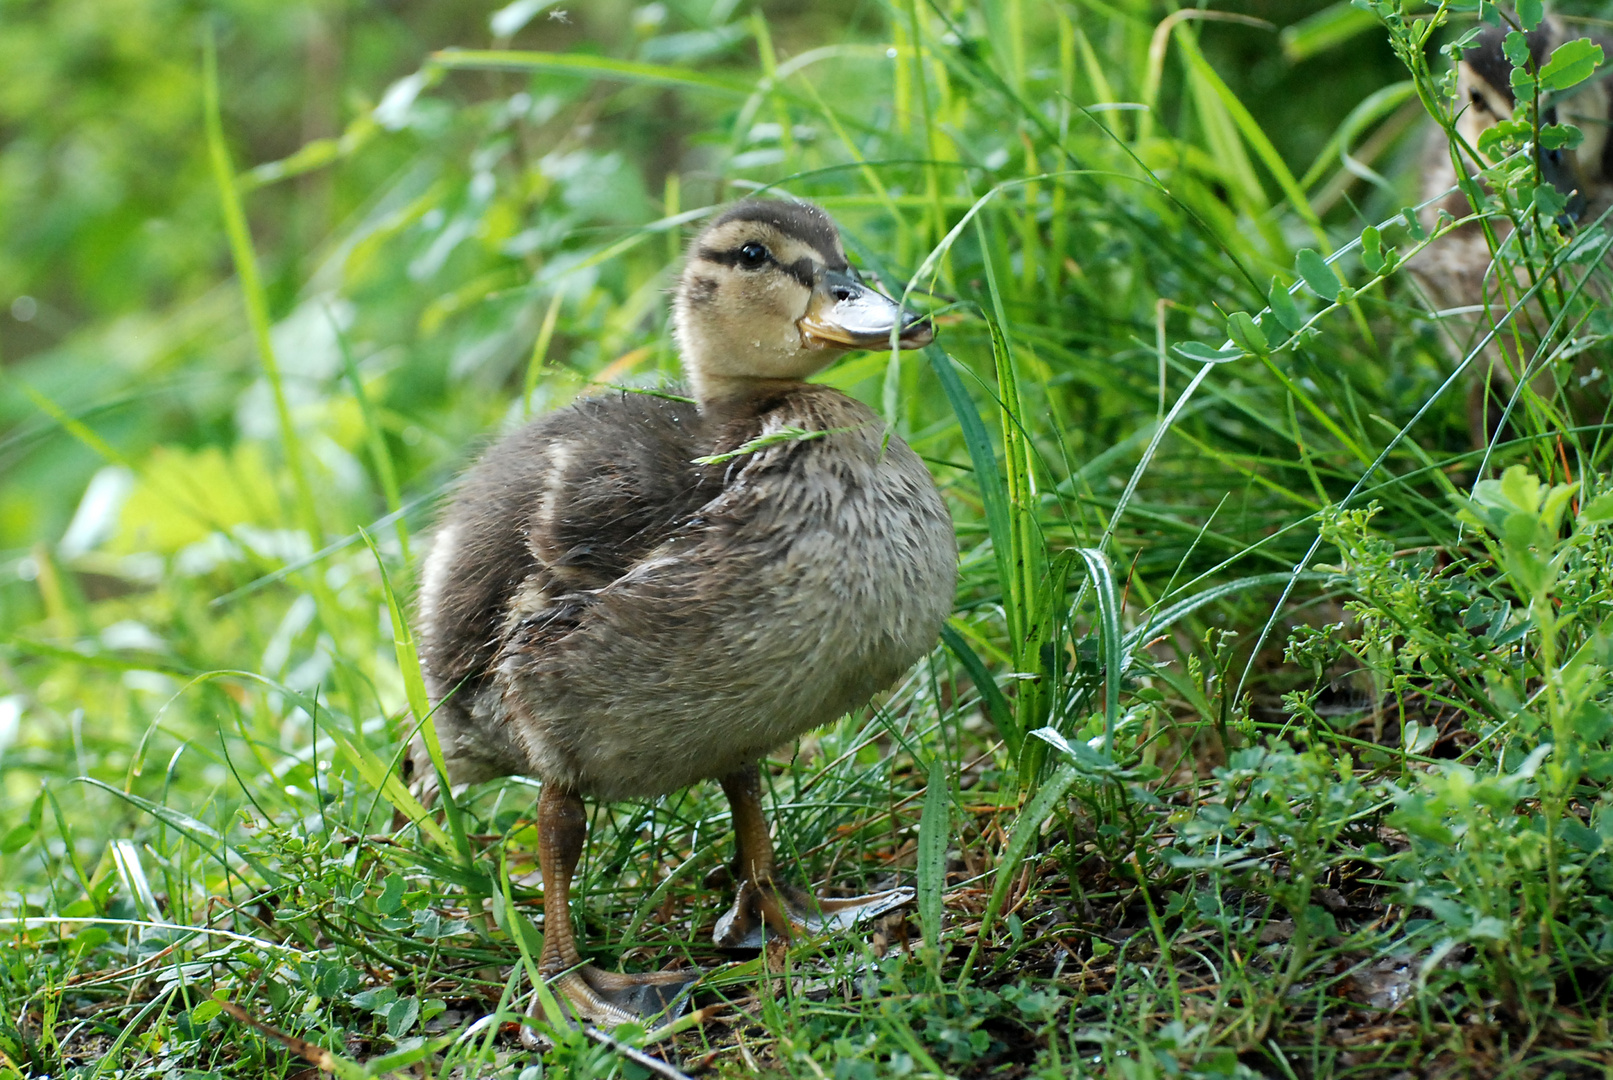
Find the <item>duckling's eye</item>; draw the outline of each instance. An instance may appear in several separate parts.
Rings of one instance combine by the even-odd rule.
[[[749,242],[739,249],[740,264],[746,268],[751,269],[758,268],[768,261],[770,256],[768,249],[762,244],[755,242]]]
[[[1480,91],[1476,89],[1470,89],[1470,99],[1472,106],[1484,111],[1488,110],[1484,97]]]

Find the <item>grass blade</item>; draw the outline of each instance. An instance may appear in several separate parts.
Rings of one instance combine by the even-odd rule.
[[[453,846],[465,868],[469,869],[473,861],[460,810],[454,796],[446,763],[436,731],[428,694],[424,683],[417,649],[410,626],[391,584],[382,558],[371,537],[360,530],[375,559],[393,630],[394,648],[409,704],[438,778],[439,795],[453,840]]]
[[[431,55],[431,64],[451,70],[505,70],[573,74],[592,79],[696,89],[733,97],[746,98],[754,88],[751,83],[694,70],[598,56],[515,50],[456,50],[437,51]]]
[[[946,877],[946,852],[951,833],[949,817],[950,799],[947,768],[939,755],[932,763],[920,822],[917,857],[917,880],[918,910],[925,946],[926,959],[938,977],[939,972],[943,895]]]
[[[234,854],[259,874],[264,882],[272,887],[281,884],[284,879],[260,860],[249,854],[238,851],[214,828],[188,814],[156,803],[90,776],[79,776],[74,781],[103,790],[141,810],[184,835],[219,863],[227,874],[233,872],[225,853]]]
[[[282,376],[272,343],[267,299],[223,132],[219,98],[216,43],[210,26],[204,41],[204,68],[203,91],[205,124],[209,157],[224,216],[226,230],[252,337],[270,387],[287,466],[293,482],[299,517],[315,548],[320,545],[323,535],[317,508],[284,389]]]
[[[1283,159],[1247,108],[1205,58],[1191,34],[1182,32],[1177,39],[1180,50],[1192,72],[1210,88],[1233,121],[1245,142],[1252,149],[1283,192],[1295,213],[1304,221],[1326,251],[1331,251],[1329,239],[1295,178]]]
[[[1104,755],[1113,757],[1115,728],[1118,722],[1120,681],[1123,668],[1123,642],[1119,619],[1120,599],[1108,560],[1100,550],[1085,547],[1077,552],[1086,564],[1090,581],[1098,601],[1105,673]]]
[[[142,916],[147,919],[155,921],[161,918],[161,913],[140,857],[139,850],[132,840],[120,838],[112,842],[109,853],[118,874],[129,896]]]
[[[1048,780],[1040,786],[1021,812],[1000,858],[995,872],[993,889],[982,917],[981,927],[959,978],[960,987],[966,983],[984,943],[988,940],[997,918],[1001,912],[1009,890],[1033,842],[1040,834],[1041,827],[1080,775],[1074,765],[1066,763],[1060,766]]]
[[[1015,723],[1011,706],[979,656],[957,631],[948,625],[941,628],[941,639],[963,667],[980,694],[985,711],[1014,760],[1018,761],[1023,741],[1023,733]]]
[[[326,314],[337,343],[345,374],[360,410],[366,440],[377,475],[381,483],[389,514],[392,518],[405,567],[413,564],[403,503],[395,466],[382,431],[379,419],[366,391],[346,336],[334,313],[327,307]]]
[[[998,461],[986,428],[975,406],[953,368],[955,361],[937,346],[931,345],[925,348],[925,353],[959,423],[984,508],[988,529],[997,559],[1002,586],[1006,591],[1011,575],[1007,554],[1012,548],[1007,495]]]
[[[1044,572],[1043,546],[1036,520],[1036,495],[1030,448],[1026,439],[1013,353],[1005,332],[1007,320],[986,232],[979,216],[974,222],[982,253],[985,281],[994,311],[987,318],[1002,414],[1001,421],[1009,532],[1007,550],[998,552],[1005,606],[1019,670],[1030,670],[1022,653],[1029,643],[1028,616]],[[1033,718],[1021,715],[1018,719],[1021,730],[1026,730]]]
[[[1377,19],[1371,11],[1357,7],[1348,0],[1338,1],[1281,30],[1280,40],[1285,58],[1291,63],[1298,63],[1350,41],[1362,33],[1377,28]]]
[[[1321,582],[1330,576],[1322,572],[1306,571],[1297,576],[1285,571],[1240,578],[1225,582],[1197,593],[1147,617],[1142,624],[1125,636],[1124,645],[1128,669],[1131,654],[1177,621],[1210,604],[1228,597],[1286,583],[1291,580]]]

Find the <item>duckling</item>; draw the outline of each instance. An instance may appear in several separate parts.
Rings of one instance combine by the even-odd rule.
[[[688,971],[620,975],[583,963],[567,904],[571,880],[586,839],[585,797],[605,801],[662,796],[700,781],[718,779],[733,811],[738,898],[716,926],[719,946],[759,941],[762,930],[781,938],[912,896],[910,890],[847,901],[816,901],[780,873],[761,802],[759,761],[769,751],[866,703],[932,649],[955,592],[956,546],[950,517],[924,464],[868,407],[836,390],[804,381],[851,349],[918,348],[932,340],[931,325],[863,283],[848,263],[835,222],[816,205],[751,199],[725,209],[691,244],[673,301],[675,338],[694,401],[621,392],[591,397],[535,420],[493,446],[458,482],[422,567],[416,624],[422,665],[450,785],[515,774],[539,778],[538,826],[545,934],[540,966],[575,1016],[608,1026],[661,1013],[693,982]],[[417,785],[428,798],[437,783],[430,757],[418,739],[410,757]]]
[[[1545,109],[1543,123],[1573,123],[1584,135],[1578,148],[1543,150],[1540,155],[1541,174],[1569,200],[1564,222],[1595,222],[1613,203],[1613,143],[1609,139],[1609,120],[1613,113],[1613,84],[1595,77]],[[1415,257],[1408,269],[1436,308],[1484,312],[1457,324],[1467,331],[1451,345],[1457,360],[1462,359],[1492,325],[1489,310],[1505,311],[1504,294],[1492,275],[1493,255],[1482,225],[1476,221],[1457,228]],[[1510,27],[1486,27],[1462,54],[1456,70],[1456,130],[1468,147],[1475,148],[1484,132],[1513,116],[1516,103],[1510,81],[1512,65],[1503,48]],[[1442,211],[1458,219],[1472,212],[1466,196],[1456,185],[1458,177],[1445,131],[1431,130],[1422,155],[1423,225],[1431,229]],[[1475,446],[1482,446],[1494,433],[1499,406],[1494,398],[1510,396],[1517,379],[1494,341],[1485,350],[1486,373],[1470,382],[1468,398],[1469,425]],[[1530,55],[1537,70],[1571,34],[1556,19],[1548,18],[1525,36]],[[1556,391],[1550,373],[1540,376],[1534,387],[1546,399]],[[1506,222],[1490,222],[1497,241],[1504,241],[1512,230]],[[1522,288],[1509,290],[1514,301]],[[1611,59],[1613,48],[1603,46]]]

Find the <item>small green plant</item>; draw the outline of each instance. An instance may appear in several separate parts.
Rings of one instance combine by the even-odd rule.
[[[1613,499],[1605,494],[1582,500],[1579,483],[1547,484],[1515,465],[1498,479],[1481,481],[1456,513],[1481,547],[1468,558],[1439,565],[1429,552],[1402,555],[1370,532],[1373,510],[1335,515],[1324,531],[1342,553],[1341,578],[1360,599],[1347,605],[1355,619],[1348,648],[1397,701],[1404,760],[1430,752],[1436,739],[1453,742],[1459,759],[1404,769],[1391,792],[1396,807],[1387,824],[1404,833],[1410,846],[1393,853],[1381,847],[1373,858],[1403,883],[1406,902],[1435,916],[1408,929],[1432,942],[1424,974],[1437,985],[1446,979],[1471,980],[1480,968],[1515,1015],[1529,1015],[1554,993],[1555,971],[1603,961],[1603,936],[1592,913],[1608,905],[1603,833],[1613,701],[1607,678],[1613,656],[1608,637],[1613,566],[1606,527],[1613,518]]]

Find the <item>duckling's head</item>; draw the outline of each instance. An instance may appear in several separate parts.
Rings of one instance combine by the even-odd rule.
[[[1513,64],[1504,51],[1504,43],[1512,28],[1504,26],[1486,26],[1466,47],[1457,66],[1457,87],[1456,91],[1457,129],[1470,146],[1476,146],[1480,135],[1498,123],[1512,118],[1516,103],[1510,81]],[[1545,62],[1549,54],[1553,35],[1550,23],[1545,23],[1525,36],[1535,70]]]
[[[726,209],[693,241],[674,298],[675,335],[691,386],[702,403],[732,396],[769,381],[800,380],[826,367],[847,350],[887,348],[894,331],[900,348],[918,348],[932,340],[930,324],[864,284],[847,262],[837,228],[829,215],[815,205],[777,200],[745,200]]]
[[[1480,136],[1498,123],[1512,118],[1517,104],[1511,84],[1512,63],[1505,52],[1504,43],[1512,29],[1504,26],[1484,28],[1463,53],[1457,66],[1456,129],[1470,147],[1477,147]],[[1576,155],[1564,148],[1541,151],[1540,160],[1542,177],[1566,196],[1584,189]],[[1545,64],[1555,43],[1562,39],[1560,28],[1550,19],[1525,35],[1533,68],[1537,70]],[[1547,124],[1558,122],[1556,106],[1544,110],[1542,121]],[[1603,138],[1599,128],[1605,127],[1605,120],[1593,131],[1597,138]],[[1588,137],[1594,133],[1581,124]],[[1578,212],[1571,202],[1570,213]]]

